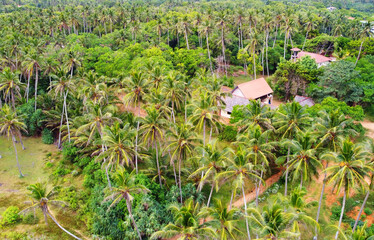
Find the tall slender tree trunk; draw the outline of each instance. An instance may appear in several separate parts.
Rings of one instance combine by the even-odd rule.
[[[180,153],[179,160],[178,168],[179,176],[179,184],[178,182],[179,186],[180,194],[181,203],[183,203],[182,191],[181,184],[181,171],[182,157]]]
[[[344,188],[344,194],[342,202],[342,207],[340,216],[338,226],[339,229],[341,226],[342,221],[344,213],[345,206],[346,200],[346,191]],[[337,240],[338,239],[339,231],[340,230],[338,230],[335,235],[335,240]]]
[[[353,226],[352,233],[354,233],[356,228],[357,228],[358,221],[360,220],[361,215],[363,211],[367,201],[370,194],[370,190],[368,190],[365,197],[362,205],[355,221],[354,228]]]
[[[269,71],[268,56],[268,45],[269,35],[269,31],[267,31],[266,42],[266,61],[267,75],[269,78]]]
[[[62,149],[61,148],[61,132],[63,121],[64,114],[65,108],[65,104],[63,104],[63,108],[62,110],[60,123],[59,134],[58,148]]]
[[[175,118],[174,106],[174,102],[172,100],[172,117],[174,124],[176,123]]]
[[[255,49],[253,52],[253,67],[254,77],[254,81],[256,78],[256,64],[255,53]]]
[[[162,188],[162,182],[160,169],[159,164],[158,148],[158,145],[156,141],[154,141],[154,144],[156,152],[156,158],[157,168],[159,180],[160,187]]]
[[[140,240],[142,240],[142,238],[140,232],[136,223],[133,217],[131,210],[131,206],[130,202],[128,198],[126,198],[126,203],[129,214],[130,217],[133,223],[138,235]]]
[[[71,140],[70,133],[70,128],[69,124],[68,113],[66,101],[68,93],[68,92],[67,90],[65,94],[64,92],[64,99],[65,113],[66,123],[67,121],[66,125],[67,123],[68,136],[69,144]]]
[[[47,212],[48,216],[52,219],[59,228],[72,237],[76,239],[80,240],[80,238],[71,233],[61,226],[55,218],[50,214],[49,209]]]
[[[317,212],[316,221],[318,224],[320,212],[322,204],[322,201],[323,197],[326,184],[327,172],[325,172],[323,182],[322,188],[319,200],[318,208]],[[313,240],[317,240],[318,234],[318,230],[316,226],[315,228],[315,235],[313,239]],[[328,162],[326,162],[326,166],[325,168],[326,170],[328,166]]]
[[[230,202],[229,206],[229,210],[231,210],[232,206],[232,204],[234,196],[236,196],[236,189],[235,187],[232,191]]]
[[[227,66],[225,54],[225,48],[224,37],[223,32],[224,34],[223,27],[222,25],[221,30],[221,35],[222,51],[223,61],[225,73],[225,74],[227,78]]]
[[[207,48],[209,60],[210,65],[210,69],[213,75],[213,72],[214,74],[213,70],[211,57],[210,52],[209,44],[208,33],[206,33],[206,38]]]
[[[362,51],[362,47],[364,42],[364,40],[362,40],[359,51],[359,53],[356,60],[355,65],[356,66],[360,57],[361,51]]]
[[[307,30],[304,42],[302,48],[302,52],[305,46],[308,35],[309,32]]]
[[[185,95],[184,104],[184,111],[185,109],[184,113],[185,117],[184,115],[185,119],[185,123],[187,123],[187,94]]]
[[[12,130],[11,131],[11,136],[13,144],[14,149],[15,151],[17,166],[19,171],[20,177],[24,177],[24,175],[22,173],[18,157],[18,154],[15,142],[15,137]]]
[[[278,23],[276,26],[275,38],[274,39],[272,48],[276,47],[275,46],[276,40],[277,40],[277,36],[278,32],[277,34],[278,30]]]
[[[212,181],[211,188],[207,203],[207,207],[209,207],[212,195],[214,188],[214,181]]]
[[[35,110],[36,112],[37,104],[37,94],[38,80],[38,69],[36,66],[35,70],[36,74],[34,75],[36,76],[35,81]]]
[[[105,168],[106,175],[109,188],[111,189],[112,188],[110,179],[109,174],[109,167],[110,165],[109,162]]]
[[[285,33],[284,47],[284,60],[286,56],[287,39],[287,30]]]
[[[248,221],[247,214],[247,206],[245,194],[244,187],[242,184],[242,190],[244,205],[245,209],[245,213],[246,227],[248,239],[251,240],[251,236],[250,234]]]
[[[135,147],[135,159],[136,173],[138,173],[138,139],[139,125],[140,123],[138,119],[137,124],[137,130],[136,134]],[[138,108],[138,117],[140,117],[140,103],[139,101]]]
[[[22,150],[25,150],[26,149],[23,143],[21,134],[19,131],[18,134],[19,140],[21,144]]]
[[[29,97],[30,83],[30,78],[31,74],[29,71],[28,76],[28,80],[26,90],[26,96],[27,102],[28,104]]]
[[[285,191],[284,195],[287,196],[288,182],[288,173],[289,173],[288,169],[288,165],[290,153],[290,146],[288,146],[287,158],[286,162],[287,160],[286,165],[287,165],[285,177]]]
[[[189,46],[188,37],[187,30],[185,26],[185,37],[186,41],[187,49],[190,50]]]

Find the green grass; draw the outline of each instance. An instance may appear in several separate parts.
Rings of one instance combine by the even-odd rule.
[[[26,149],[22,150],[20,144],[17,144],[18,155],[22,171],[25,176],[22,178],[19,177],[18,169],[16,163],[15,154],[12,142],[4,137],[0,137],[0,153],[2,157],[0,161],[0,215],[8,206],[16,206],[21,210],[29,206],[30,199],[28,193],[27,186],[40,181],[50,182],[49,176],[52,170],[44,167],[47,161],[57,161],[59,153],[54,145],[49,145],[43,144],[40,138],[22,138]],[[68,235],[64,233],[49,219],[48,226],[44,223],[44,219],[38,208],[35,213],[39,219],[38,223],[34,225],[30,225],[21,223],[13,226],[9,226],[0,230],[0,239],[6,238],[13,239],[15,234],[25,234],[30,237],[37,239],[71,239]],[[73,212],[67,209],[61,210],[51,206],[51,210],[60,223],[65,227],[70,230],[79,228]],[[47,153],[53,153],[52,157],[47,157]]]

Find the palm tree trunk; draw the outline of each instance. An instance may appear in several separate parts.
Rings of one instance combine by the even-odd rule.
[[[35,82],[35,110],[36,112],[37,104],[37,93],[38,79],[38,69],[36,66],[35,70],[36,74],[35,77],[36,75]]]
[[[287,30],[285,33],[284,47],[284,58],[285,60],[286,53],[287,39]]]
[[[19,131],[18,134],[19,140],[21,144],[22,150],[25,150],[26,149],[23,143],[21,134]]]
[[[254,77],[254,81],[256,78],[256,64],[255,53],[255,49],[253,52],[253,65]]]
[[[109,174],[109,170],[108,172],[109,168],[109,164],[110,166],[109,162],[105,169],[107,179],[108,185],[110,189],[112,188],[110,179]]]
[[[208,33],[206,33],[206,38],[207,48],[209,60],[210,65],[210,69],[213,75],[213,71],[211,58],[209,44]]]
[[[276,47],[275,46],[276,41],[277,39],[278,25],[277,23],[276,27],[275,38],[274,39],[272,48]]]
[[[187,30],[185,26],[185,37],[186,41],[187,49],[190,50],[189,46],[188,37]]]
[[[232,206],[232,202],[233,202],[234,195],[236,195],[236,189],[235,187],[232,191],[230,202],[229,206],[229,210],[231,210]]]
[[[211,188],[209,196],[207,203],[207,207],[209,207],[212,195],[214,188],[214,180],[211,185]]]
[[[359,53],[356,60],[355,65],[356,66],[360,57],[361,51],[362,51],[362,47],[364,42],[364,40],[362,40],[359,51]]]
[[[368,190],[365,197],[362,205],[358,214],[357,218],[356,218],[354,226],[352,230],[352,232],[353,234],[357,226],[359,220],[363,211],[367,201],[370,194],[370,190]]]
[[[158,150],[158,146],[156,141],[154,141],[154,144],[156,152],[156,159],[158,174],[160,187],[162,188],[161,171],[160,173],[159,161]]]
[[[223,61],[225,73],[226,77],[227,77],[227,68],[226,64],[225,51],[225,46],[223,32],[223,27],[222,25],[221,32],[221,39],[222,47]]]
[[[172,118],[175,125],[176,120],[175,122],[175,119],[174,107],[174,103],[172,100]]]
[[[340,216],[338,226],[338,228],[340,228],[342,221],[344,213],[346,198],[346,191],[344,188],[344,194],[342,203],[342,207]],[[335,238],[335,240],[339,239],[338,238],[339,232],[339,229],[336,233]]]
[[[247,205],[245,195],[244,187],[242,184],[242,191],[244,204],[245,210],[246,227],[248,238],[250,240],[251,240],[251,236],[250,235],[248,222],[247,213]]]
[[[29,97],[30,83],[30,75],[31,75],[29,71],[28,76],[28,80],[26,90],[26,96],[27,102],[28,104]]]
[[[321,208],[322,202],[323,197],[326,184],[327,173],[326,171],[324,176],[322,188],[319,200],[318,208],[317,212],[316,221],[318,224],[320,212]],[[318,237],[317,231],[317,227],[315,227],[315,235],[313,239],[313,240],[317,240],[317,235]],[[327,161],[325,169],[327,169],[328,165],[328,163]]]
[[[185,123],[187,123],[187,103],[186,105],[187,101],[187,94],[185,95],[184,104],[184,108],[185,112],[184,110],[185,119]]]
[[[303,45],[302,50],[302,52],[305,46],[308,35],[308,30],[306,33],[305,39]]]
[[[290,153],[290,146],[288,147],[287,160],[286,164],[287,166],[285,178],[285,191],[284,195],[287,196],[288,180],[288,165]]]
[[[126,203],[129,214],[129,215],[131,219],[138,234],[140,240],[142,239],[140,232],[134,219],[131,211],[131,205],[128,198],[126,198]]]
[[[70,76],[72,79],[73,75],[73,71],[74,67],[73,63],[71,69],[71,74]]]
[[[67,121],[66,125],[67,123],[68,136],[69,144],[71,140],[70,137],[70,129],[68,115],[66,100],[67,99],[68,91],[66,91],[66,93],[64,95],[64,101],[65,111],[66,123]]]
[[[269,71],[268,56],[268,43],[269,37],[269,33],[267,30],[266,43],[266,62],[267,74],[269,78]]]
[[[65,106],[63,103],[63,110],[62,108],[61,118],[59,131],[59,135],[58,148],[61,148],[61,132],[63,120],[64,114]]]
[[[15,151],[17,166],[19,171],[20,177],[24,177],[24,175],[22,173],[18,157],[18,154],[15,142],[15,137],[12,130],[11,131],[11,136],[13,144],[14,149]]]
[[[76,239],[80,240],[80,238],[71,233],[61,226],[57,221],[49,212],[48,210],[47,213],[50,217],[55,223],[59,228],[72,237]]]
[[[140,232],[134,219],[131,211],[131,205],[128,198],[126,198],[126,203],[129,214],[130,217],[133,223],[138,235],[140,240],[142,239]]]
[[[179,187],[180,193],[181,203],[183,203],[182,191],[181,186],[181,165],[182,161],[181,161],[182,159],[181,158],[183,157],[179,156],[179,167],[178,165],[179,170],[178,168],[179,174],[179,181],[178,185],[179,183]]]
[[[140,123],[138,119],[137,124],[137,130],[136,134],[135,147],[135,161],[136,173],[138,173],[138,141],[139,125]],[[139,101],[138,108],[138,117],[140,117],[140,103]]]

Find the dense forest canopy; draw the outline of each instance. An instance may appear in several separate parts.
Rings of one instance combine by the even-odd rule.
[[[72,239],[339,239],[372,240],[374,236],[374,180],[374,143],[361,123],[370,125],[374,112],[374,9],[372,1],[256,1],[189,1],[1,0],[0,14],[0,131],[4,145],[0,150],[4,157],[0,159],[0,238],[9,239]],[[271,92],[254,99],[241,97],[245,104],[236,104],[228,111],[228,101],[235,98],[235,87],[251,80],[260,80]],[[52,145],[50,152],[41,157],[39,147],[46,144]],[[308,105],[296,101],[300,97],[313,103]],[[8,184],[18,189],[2,191]],[[28,206],[23,200],[30,197],[34,200]],[[20,178],[12,181],[16,170]],[[59,229],[52,231],[50,222]],[[27,144],[38,140],[34,147]],[[43,166],[34,167],[38,160]],[[33,180],[38,173],[41,180]],[[322,63],[317,59],[329,59]]]

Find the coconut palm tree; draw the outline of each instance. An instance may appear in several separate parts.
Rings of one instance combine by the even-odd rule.
[[[220,240],[237,239],[236,236],[244,234],[236,227],[239,221],[239,209],[234,208],[228,209],[226,205],[220,200],[216,200],[212,206],[204,208],[202,211],[206,211],[206,213],[211,219],[208,224],[213,227],[217,231],[217,235]]]
[[[205,216],[205,211],[202,211],[199,202],[195,203],[191,198],[185,201],[184,206],[175,205],[171,205],[169,208],[172,212],[174,216],[174,223],[170,223],[163,228],[163,229],[152,234],[151,239],[169,238],[177,236],[180,240],[185,239],[216,238],[216,231],[211,227],[204,223],[203,224],[203,219]]]
[[[296,102],[292,102],[280,106],[279,110],[276,113],[274,125],[277,129],[277,131],[281,136],[282,139],[291,139],[295,136],[297,132],[301,131],[307,126],[308,126],[311,119],[305,111],[305,108],[300,105],[300,104]],[[288,169],[286,169],[285,178],[285,196],[287,195],[288,183]],[[287,166],[289,162],[290,153],[291,149],[291,145],[288,145],[288,148],[286,162]]]
[[[235,153],[234,158],[229,160],[229,164],[225,171],[222,172],[217,175],[217,181],[223,181],[228,182],[229,180],[232,184],[232,194],[229,209],[231,209],[233,199],[236,195],[236,190],[241,188],[244,205],[245,212],[245,216],[247,216],[247,204],[246,200],[244,187],[246,182],[250,179],[258,180],[263,181],[259,176],[258,172],[254,171],[254,165],[248,161],[248,156],[246,151],[239,146]],[[246,226],[248,239],[251,239],[248,222],[248,218],[246,217]]]
[[[125,200],[128,212],[131,220],[137,232],[140,240],[142,239],[141,234],[138,228],[134,218],[132,214],[131,205],[132,200],[134,199],[133,194],[146,193],[150,191],[144,186],[136,182],[136,173],[134,170],[128,174],[124,168],[120,167],[116,172],[115,179],[117,186],[110,188],[108,195],[104,200],[105,201],[113,200],[111,205],[110,205],[108,211],[112,207],[117,204],[122,200]]]
[[[24,176],[21,170],[20,163],[19,164],[18,154],[16,146],[16,136],[17,136],[21,137],[21,133],[22,131],[26,132],[26,126],[24,122],[23,121],[22,116],[17,116],[16,112],[11,110],[11,108],[6,104],[1,108],[0,113],[0,134],[5,135],[9,138],[10,137],[13,143],[13,145],[16,157],[17,166],[19,171],[20,177]]]
[[[25,56],[24,65],[26,70],[29,74],[29,78],[35,71],[35,111],[37,107],[37,92],[39,76],[39,72],[43,63],[43,61],[41,55],[36,52],[33,52]],[[28,79],[27,90],[26,88],[27,99],[28,101],[28,95],[30,90],[30,86],[29,81]]]
[[[210,181],[211,185],[211,188],[207,203],[207,206],[209,206],[214,188],[218,183],[215,179],[219,172],[223,170],[227,166],[230,150],[230,148],[218,149],[217,145],[217,141],[215,141],[202,148],[197,149],[200,153],[197,161],[202,164],[199,168],[190,175],[190,178],[200,175],[202,175],[199,186],[201,190],[206,181]],[[202,153],[206,153],[203,155]]]
[[[338,224],[338,228],[340,228],[342,222],[347,194],[352,190],[358,187],[365,189],[367,185],[363,177],[367,176],[369,171],[374,171],[372,167],[368,165],[366,161],[367,157],[367,153],[363,147],[357,144],[355,144],[348,138],[340,143],[340,153],[336,154],[332,153],[332,154],[326,156],[337,162],[337,165],[329,166],[325,171],[329,172],[328,181],[329,184],[334,184],[334,189],[335,187],[338,194],[343,190],[342,208]],[[339,231],[337,231],[335,235],[335,239],[338,239]]]
[[[358,55],[356,60],[355,65],[356,66],[360,57],[362,49],[363,44],[368,37],[373,37],[373,34],[371,30],[372,28],[370,23],[368,21],[361,30],[359,35],[361,40],[361,43]]]
[[[27,189],[31,192],[29,196],[33,199],[32,206],[28,207],[20,212],[21,213],[25,213],[29,211],[37,209],[41,209],[42,213],[43,213],[46,225],[48,225],[48,216],[54,221],[59,228],[72,237],[76,239],[81,239],[64,228],[63,228],[52,214],[50,210],[49,206],[52,205],[59,207],[67,206],[67,203],[57,200],[52,200],[56,193],[54,188],[48,191],[47,188],[47,184],[43,183],[36,183],[27,187]]]
[[[162,85],[162,92],[165,96],[167,100],[167,102],[171,104],[172,112],[172,117],[174,124],[175,122],[175,111],[180,109],[183,101],[184,84],[180,81],[181,77],[181,75],[177,72],[179,71],[170,71],[164,81]]]
[[[265,104],[261,104],[261,100],[251,100],[249,104],[248,105],[239,107],[239,108],[243,115],[243,118],[236,123],[237,126],[242,130],[246,130],[246,129],[256,125],[260,126],[261,128],[265,130],[270,129],[274,129],[271,122],[272,111],[271,111],[269,106]]]
[[[149,83],[145,77],[143,76],[142,72],[139,72],[136,71],[132,72],[130,77],[123,80],[123,86],[125,86],[124,91],[126,94],[123,98],[123,102],[126,107],[130,105],[130,104],[134,105],[135,109],[136,107],[138,112],[138,117],[140,117],[140,110],[141,110],[140,106],[149,90]],[[135,143],[135,151],[136,153],[135,158],[135,162],[136,172],[138,172],[138,138],[139,126],[140,122],[138,120],[137,127],[137,133]]]
[[[167,148],[173,152],[170,161],[174,168],[174,157],[178,157],[178,167],[179,179],[178,183],[180,192],[180,201],[183,202],[181,185],[181,174],[182,162],[186,160],[190,156],[192,155],[196,144],[199,140],[196,133],[193,128],[195,128],[189,123],[185,123],[187,124],[182,123],[182,124],[173,125],[170,130],[167,134],[170,138],[170,142]]]
[[[158,158],[159,144],[163,139],[164,135],[163,133],[167,123],[161,116],[161,112],[156,109],[157,108],[151,107],[153,108],[147,108],[147,113],[146,117],[142,120],[143,123],[139,130],[142,134],[144,143],[149,143],[147,144],[153,146],[156,151],[156,158],[160,187],[162,187],[162,183],[160,170]]]
[[[209,43],[209,34],[212,32],[213,28],[212,23],[208,20],[207,20],[201,25],[201,29],[200,31],[205,34],[207,47],[207,51],[210,65],[210,70],[213,75],[214,71],[213,73],[213,67],[212,63],[210,50]]]
[[[15,98],[17,97],[21,97],[20,91],[24,88],[24,84],[20,82],[18,75],[10,70],[10,68],[5,68],[0,74],[0,91],[3,91],[5,100],[8,104],[12,106],[14,112],[15,110]]]

